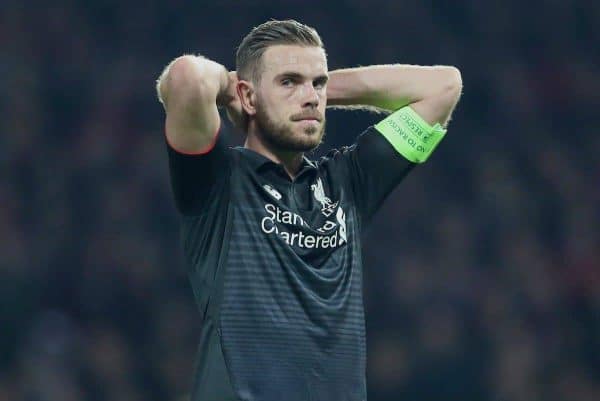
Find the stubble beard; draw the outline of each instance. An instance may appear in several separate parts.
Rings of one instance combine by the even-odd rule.
[[[290,120],[286,123],[273,121],[266,112],[263,106],[258,104],[255,117],[258,128],[263,139],[271,146],[277,150],[291,152],[307,152],[313,150],[321,144],[324,136],[325,125],[326,121],[324,117],[318,126],[306,126],[302,135],[294,132],[293,127],[294,122]]]

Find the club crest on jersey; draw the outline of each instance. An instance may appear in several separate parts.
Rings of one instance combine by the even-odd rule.
[[[339,203],[339,201],[334,203],[325,194],[323,184],[320,178],[317,178],[316,183],[311,185],[311,189],[313,192],[315,199],[322,205],[321,210],[324,216],[329,217],[335,210]]]
[[[264,184],[263,187],[267,193],[277,200],[281,200],[282,196],[279,192],[270,185],[268,184]]]

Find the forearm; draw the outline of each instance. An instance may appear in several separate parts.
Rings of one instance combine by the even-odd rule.
[[[327,87],[328,106],[360,105],[370,106],[385,110],[393,111],[407,105],[435,98],[447,96],[448,92],[458,95],[462,87],[461,74],[455,67],[445,66],[386,65],[371,66],[337,70],[329,72],[329,81]]]

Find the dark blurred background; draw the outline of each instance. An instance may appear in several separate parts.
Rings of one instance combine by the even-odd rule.
[[[294,18],[317,28],[327,47],[330,69],[388,63],[456,65],[463,73],[464,93],[449,128],[449,136],[427,163],[417,168],[390,197],[368,230],[364,244],[365,296],[368,348],[369,401],[419,400],[600,401],[600,222],[599,47],[600,3],[596,1],[357,1],[193,1],[5,1],[0,2],[0,145],[3,151],[0,160],[0,400],[122,401],[186,399],[190,386],[200,324],[188,282],[179,241],[178,219],[171,196],[163,131],[164,112],[155,95],[155,80],[168,61],[184,53],[200,53],[234,70],[234,50],[248,30],[270,18]],[[361,131],[382,117],[364,112],[329,111],[326,144],[312,155],[316,157],[332,147],[350,144]],[[224,132],[236,137],[228,124]]]

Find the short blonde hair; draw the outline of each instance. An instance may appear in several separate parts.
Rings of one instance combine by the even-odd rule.
[[[319,35],[315,29],[292,19],[286,20],[271,20],[253,28],[251,32],[244,37],[236,52],[236,68],[238,76],[242,79],[251,81],[258,83],[262,74],[261,63],[261,58],[266,49],[270,46],[282,44],[308,46],[316,46],[324,49],[323,43]]]

